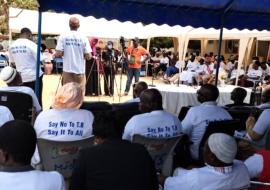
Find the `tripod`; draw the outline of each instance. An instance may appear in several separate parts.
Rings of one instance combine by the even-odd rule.
[[[121,65],[120,81],[120,91],[118,95],[119,97],[119,102],[121,102],[121,98],[122,84],[123,69],[123,65],[126,57],[124,51],[125,48],[123,42],[121,45],[121,59],[119,61]]]
[[[153,87],[155,87],[154,82],[154,76],[155,78],[154,73],[154,66],[152,66],[151,70],[152,68],[152,78],[150,86],[149,84],[148,86]],[[147,73],[146,74],[147,76]]]
[[[87,73],[89,68],[88,65],[91,64],[91,67],[89,73],[87,74],[86,85],[86,94],[95,95],[99,96],[101,92],[100,89],[100,83],[99,74],[100,70],[99,65],[99,58],[91,60],[89,63],[86,63],[86,73]],[[90,85],[89,82],[89,78],[90,80]]]

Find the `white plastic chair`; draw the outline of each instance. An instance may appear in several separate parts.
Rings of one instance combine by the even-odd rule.
[[[174,149],[179,141],[182,137],[184,135],[175,136],[177,137],[163,138],[153,138],[145,137],[141,135],[135,134],[133,137],[132,142],[144,145],[148,151],[150,155],[154,161],[157,172],[161,172],[164,176],[170,176],[172,172],[173,158]]]

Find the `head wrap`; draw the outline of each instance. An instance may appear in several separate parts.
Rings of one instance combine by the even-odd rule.
[[[96,46],[99,39],[95,37],[93,37],[92,39],[91,37],[90,44],[92,51],[92,55],[95,56],[96,56]],[[95,40],[96,42],[94,45]]]
[[[81,105],[83,101],[83,95],[82,90],[79,84],[74,82],[70,82],[72,83],[68,83],[63,86],[58,90],[53,102],[52,107],[56,109],[71,108],[76,108],[76,109],[80,108]]]
[[[237,146],[236,142],[233,137],[223,133],[215,133],[211,135],[208,140],[208,145],[212,153],[221,161],[228,164],[232,163],[234,159],[237,152]]]

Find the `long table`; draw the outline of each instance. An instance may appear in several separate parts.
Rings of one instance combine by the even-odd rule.
[[[196,92],[201,87],[193,87],[185,85],[174,86],[172,85],[158,85],[155,87],[151,87],[157,89],[161,92],[163,99],[163,108],[167,111],[172,113],[178,116],[178,115],[180,111],[183,106],[193,106],[201,104],[197,101],[197,96]],[[218,87],[220,94],[218,100],[218,105],[222,105],[221,106],[232,103],[231,98],[230,100],[231,94],[231,93],[236,86],[230,85],[226,85],[223,87]],[[245,100],[246,103],[249,103],[250,99],[251,89],[246,88],[247,92],[247,96]]]

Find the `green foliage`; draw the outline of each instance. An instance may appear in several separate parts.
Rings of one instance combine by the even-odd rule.
[[[151,38],[150,47],[150,48],[154,47],[159,48],[169,48],[173,47],[173,38],[169,37],[154,37],[156,38]],[[148,46],[147,45],[147,41],[146,39],[142,41],[141,44],[144,47]]]
[[[38,8],[38,4],[37,0],[0,0],[0,5],[1,3],[0,10],[0,33],[4,34],[8,34],[8,20],[9,14],[8,9],[10,6],[13,7],[17,8],[30,9],[35,10]]]
[[[27,9],[36,10],[38,8],[38,4],[37,0],[8,0],[8,5],[13,7]]]

